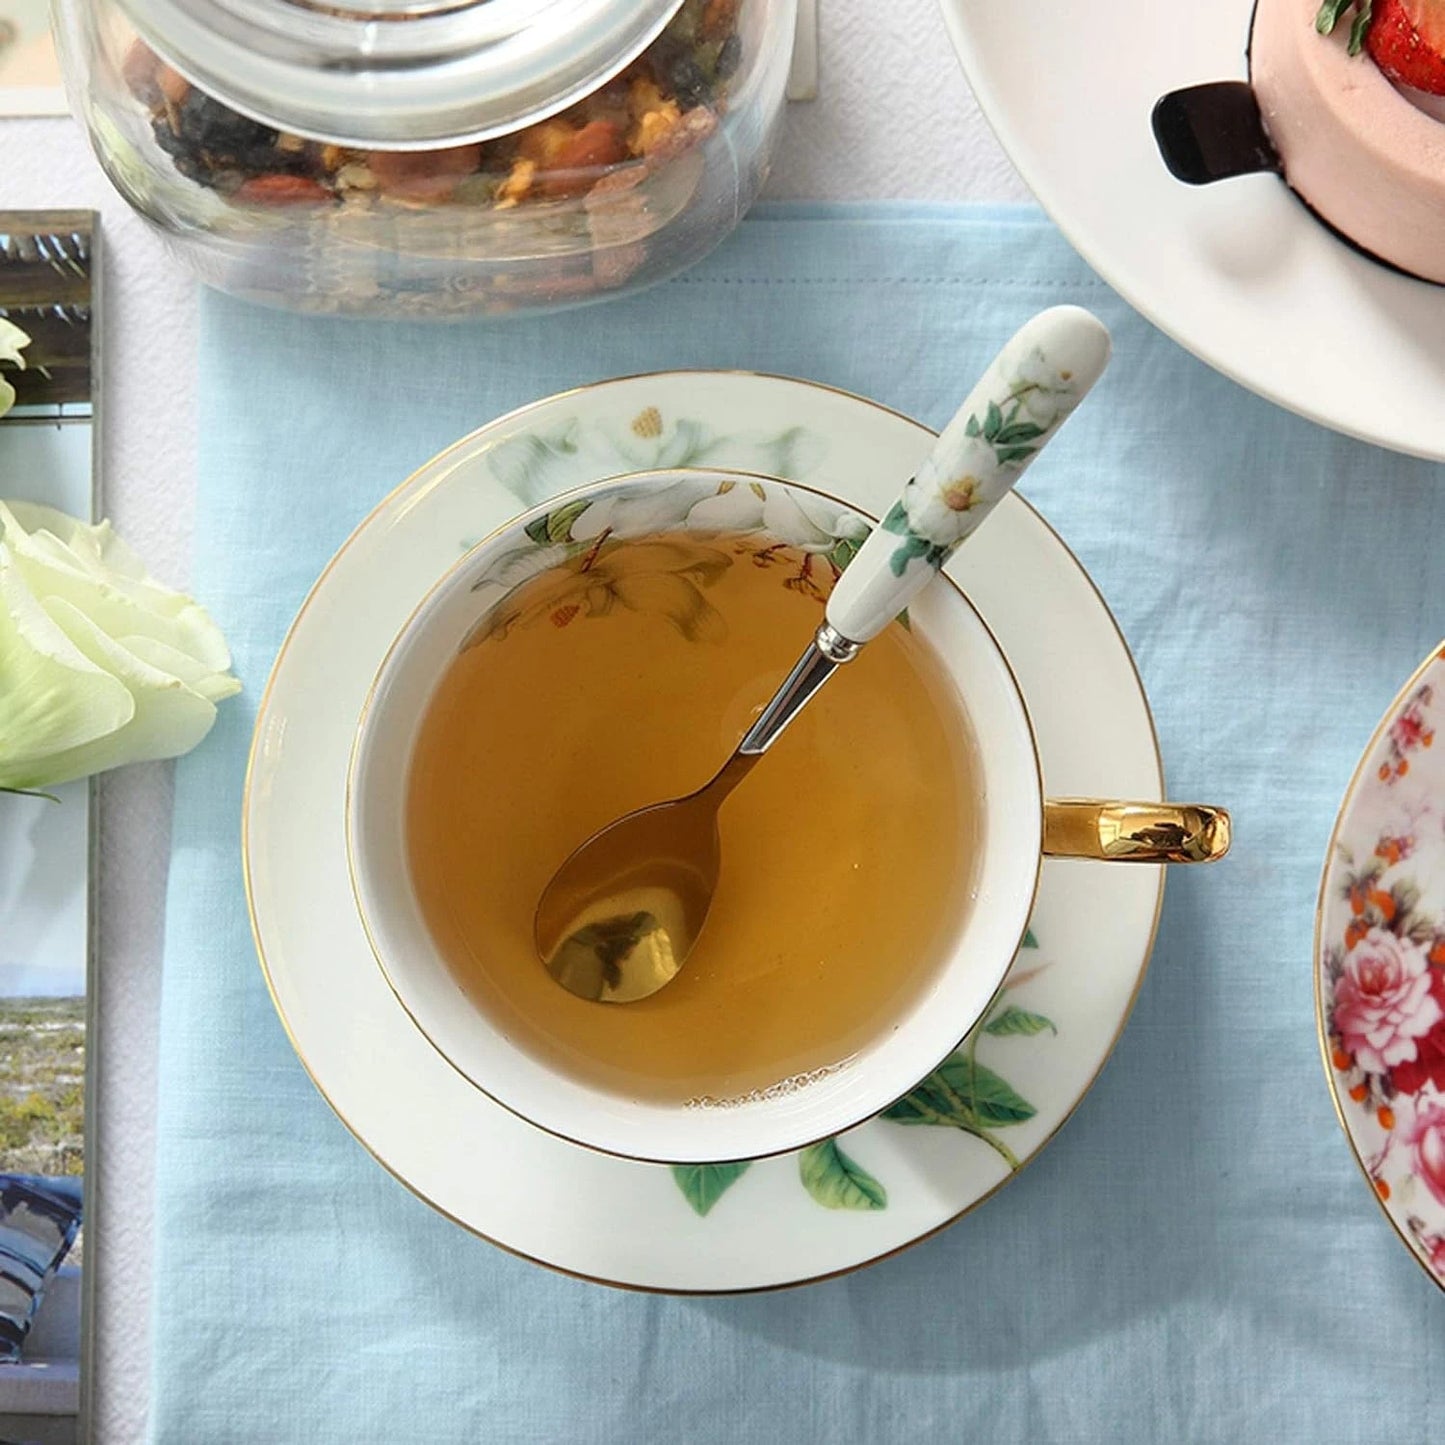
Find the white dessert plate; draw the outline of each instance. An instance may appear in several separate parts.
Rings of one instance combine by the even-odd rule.
[[[802,1153],[752,1163],[670,1169],[601,1155],[537,1130],[490,1100],[445,1062],[404,1013],[372,956],[354,904],[341,837],[348,758],[361,705],[390,641],[429,586],[466,546],[537,502],[589,480],[636,470],[692,465],[730,467],[814,482],[877,514],[932,444],[928,429],[869,402],[807,383],[748,374],[696,372],[634,377],[560,395],[488,424],[422,468],[363,521],[315,585],[282,648],[258,716],[244,806],[244,854],[253,930],[272,996],[299,1056],[327,1101],[376,1159],[437,1211],[509,1250],[564,1271],[618,1285],[686,1293],[762,1289],[827,1277],[883,1257],[950,1223],[1001,1187],[1059,1129],[1093,1082],[1124,1025],[1150,955],[1163,889],[1162,869],[1047,861],[1029,938],[985,1024],[946,1068],[882,1117]],[[1112,617],[1078,561],[1024,500],[1007,498],[990,522],[987,541],[963,550],[951,567],[1010,657],[1032,714],[1050,794],[1161,798],[1163,779],[1152,721],[1131,657]]]
[[[1337,1113],[1366,1180],[1399,1236],[1439,1286],[1445,1289],[1445,829],[1445,733],[1445,650],[1443,645],[1404,684],[1369,743],[1346,792],[1327,855],[1316,923],[1316,1010],[1322,1053]]]
[[[1169,91],[1210,80],[1244,79],[1252,0],[1187,5],[1131,0],[1098,7],[1071,0],[1037,0],[1024,23],[1014,7],[973,0],[941,0],[948,28],[980,105],[1022,176],[1077,250],[1112,287],[1162,330],[1219,371],[1277,404],[1353,436],[1430,459],[1445,459],[1445,288],[1408,278],[1358,254],[1319,223],[1275,175],[1256,174],[1196,189],[1168,174],[1154,143],[1149,117],[1156,100]]]

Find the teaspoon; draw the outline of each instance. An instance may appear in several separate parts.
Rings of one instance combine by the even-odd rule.
[[[1063,305],[1036,315],[1008,342],[941,435],[921,468],[839,578],[829,598],[823,622],[809,647],[713,779],[692,794],[636,810],[590,836],[564,861],[543,892],[534,920],[535,946],[549,973],[568,990],[585,999],[622,1003],[645,999],[677,977],[706,920],[721,869],[718,809],[828,677],[897,617],[1008,492],[1102,373],[1110,351],[1108,331],[1090,312]]]

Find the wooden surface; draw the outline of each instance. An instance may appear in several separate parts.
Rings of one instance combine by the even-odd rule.
[[[94,214],[88,211],[0,212],[0,313],[31,335],[31,345],[25,349],[26,370],[7,369],[7,378],[15,386],[17,406],[89,402],[91,395],[91,265]]]

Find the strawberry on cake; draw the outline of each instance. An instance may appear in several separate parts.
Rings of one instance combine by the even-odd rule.
[[[1361,248],[1403,270],[1433,282],[1445,283],[1445,0],[1318,0],[1258,0],[1250,48],[1251,78],[1264,128],[1278,156],[1287,182],[1320,217]]]

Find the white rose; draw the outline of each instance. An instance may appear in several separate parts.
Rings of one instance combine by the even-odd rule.
[[[90,526],[49,508],[17,501],[0,504],[0,789],[46,787],[131,762],[171,757],[188,751],[206,735],[215,720],[217,702],[239,691],[224,638],[204,610],[189,598],[156,582],[106,523]]]
[[[22,348],[30,344],[31,338],[18,327],[4,318],[0,318],[0,362],[7,362],[19,369],[25,369],[26,363],[21,352]],[[0,372],[0,417],[9,411],[14,403],[16,393],[13,385]]]

